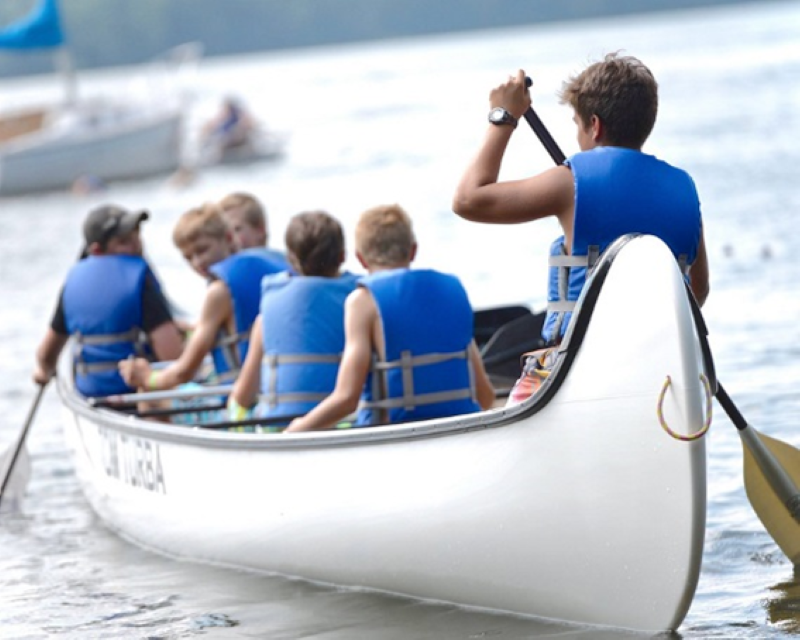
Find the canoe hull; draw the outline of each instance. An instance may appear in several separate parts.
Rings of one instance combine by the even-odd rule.
[[[108,525],[133,542],[171,556],[459,604],[584,623],[653,631],[678,628],[690,605],[699,574],[705,524],[705,450],[702,438],[688,443],[669,436],[658,422],[657,400],[667,374],[672,381],[660,414],[676,432],[693,433],[705,421],[701,354],[681,278],[666,267],[665,248],[653,238],[630,241],[608,274],[580,348],[551,398],[469,416],[348,432],[289,435],[234,434],[154,424],[92,408],[60,381],[66,411],[65,431],[87,499]],[[665,277],[633,300],[628,292],[644,268],[662,269]],[[621,304],[635,325],[649,328],[636,338],[606,315],[618,317]]]

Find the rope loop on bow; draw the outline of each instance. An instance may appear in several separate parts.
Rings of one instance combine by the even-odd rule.
[[[694,441],[704,436],[710,427],[712,419],[712,395],[709,382],[706,376],[702,372],[699,376],[704,388],[706,397],[706,418],[703,427],[698,431],[689,435],[679,434],[671,429],[664,418],[663,411],[663,404],[666,393],[671,384],[671,376],[667,376],[658,398],[657,409],[657,414],[659,422],[664,431],[674,438],[681,441]]]

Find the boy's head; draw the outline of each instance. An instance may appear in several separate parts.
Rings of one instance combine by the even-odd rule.
[[[207,203],[199,207],[191,209],[183,214],[178,220],[173,231],[173,241],[175,245],[196,272],[206,278],[210,276],[209,267],[235,253],[235,246],[231,232],[223,218],[220,208],[216,204]]]
[[[310,211],[295,215],[290,221],[285,234],[285,242],[288,252],[288,258],[295,271],[306,276],[336,277],[344,258],[345,247],[343,229],[337,220],[324,211]]]
[[[658,88],[656,80],[648,68],[635,57],[621,56],[617,53],[608,53],[603,60],[590,65],[579,74],[568,79],[563,85],[559,95],[561,102],[572,106],[578,119],[577,124],[585,129],[589,127],[593,116],[597,116],[602,123],[604,132],[603,144],[638,149],[642,147],[654,127],[658,108]]]
[[[265,211],[260,202],[252,195],[240,192],[235,192],[228,195],[219,202],[224,218],[232,230],[234,238],[239,248],[263,247],[267,245],[269,236]]]
[[[410,217],[398,204],[377,206],[367,210],[361,215],[355,230],[357,256],[367,270],[407,267],[414,258],[416,251],[416,242]]]
[[[84,222],[83,229],[85,244],[82,258],[88,255],[142,255],[142,245],[139,231],[141,223],[149,219],[149,213],[145,211],[131,212],[119,206],[111,204],[98,207],[89,212]]]

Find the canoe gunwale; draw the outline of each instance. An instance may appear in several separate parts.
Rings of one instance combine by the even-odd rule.
[[[294,434],[266,434],[222,432],[195,427],[153,422],[116,412],[112,410],[95,408],[76,392],[63,376],[59,376],[57,386],[64,405],[76,415],[123,432],[145,436],[168,442],[189,443],[210,447],[240,449],[244,446],[249,449],[262,449],[311,448],[358,445],[368,442],[386,442],[448,436],[516,423],[522,415],[529,415],[522,405],[448,418],[402,424]]]

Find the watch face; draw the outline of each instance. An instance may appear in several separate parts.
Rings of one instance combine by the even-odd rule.
[[[515,127],[517,121],[507,110],[501,107],[498,107],[491,110],[489,116],[489,120],[491,123],[500,125],[509,124]]]
[[[509,122],[508,113],[505,109],[501,108],[494,108],[490,113],[489,118],[491,122],[496,123],[500,123]]]

